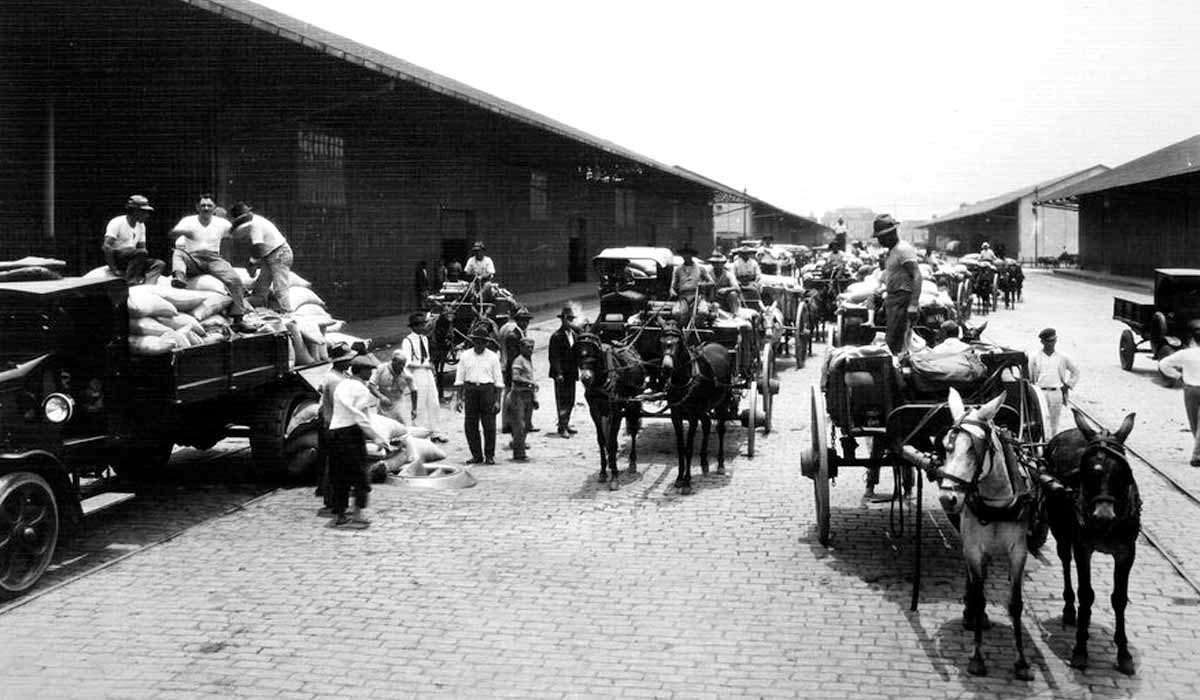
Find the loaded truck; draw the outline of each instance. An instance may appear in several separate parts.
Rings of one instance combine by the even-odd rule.
[[[85,497],[80,480],[115,472],[120,478],[101,481],[130,485],[166,465],[176,444],[208,449],[227,436],[249,437],[253,461],[263,477],[305,477],[318,465],[318,386],[329,362],[295,365],[290,352],[291,342],[287,331],[267,331],[147,356],[130,352],[127,288],[123,280],[64,279],[48,281],[0,283],[0,598],[18,596],[33,587],[51,562],[61,528],[97,511],[135,497],[133,492],[105,491]]]

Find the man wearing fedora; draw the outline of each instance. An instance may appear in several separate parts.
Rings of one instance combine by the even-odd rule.
[[[471,334],[472,350],[460,354],[456,369],[454,385],[457,391],[453,408],[464,413],[464,429],[471,455],[468,464],[495,464],[495,415],[500,412],[501,391],[504,387],[504,379],[498,354],[487,348],[488,335],[482,330],[477,328]],[[481,446],[480,433],[482,427],[483,439]]]
[[[515,326],[502,341],[501,350],[502,364],[504,371],[505,386],[511,389],[512,385],[512,366],[514,362],[521,354],[522,343],[529,338],[528,328],[533,315],[527,308],[520,308],[514,314]],[[529,432],[540,432],[539,428],[534,427],[532,423],[532,402],[530,402],[526,415],[525,429]],[[503,432],[509,432],[510,425],[505,417],[502,421]]]
[[[481,242],[476,241],[471,249],[472,255],[465,263],[464,272],[468,279],[478,279],[480,284],[490,282],[496,273],[495,265],[492,259],[485,254],[486,246]]]
[[[573,323],[576,315],[571,307],[564,307],[558,316],[561,320],[560,326],[549,338],[548,354],[549,372],[554,382],[558,435],[563,438],[568,438],[578,431],[570,426],[571,415],[576,399],[576,386],[579,376],[577,361],[574,352],[574,347],[580,331]]]
[[[440,431],[440,396],[427,334],[430,326],[426,314],[422,312],[416,312],[410,315],[409,324],[410,332],[402,339],[400,349],[406,355],[406,366],[413,379],[413,387],[416,411],[415,424],[430,429],[432,441],[443,443],[448,441]]]
[[[739,285],[737,280],[732,271],[725,266],[728,260],[719,250],[714,250],[710,256],[706,260],[712,267],[711,273],[714,281],[715,291],[716,298],[720,298],[725,290],[730,289],[738,289]]]
[[[164,261],[149,257],[146,245],[146,223],[153,208],[146,197],[136,194],[130,196],[125,206],[125,214],[112,218],[107,225],[102,245],[105,260],[110,270],[131,285],[156,283],[165,268]]]
[[[700,288],[705,285],[710,285],[714,282],[709,270],[695,263],[696,249],[689,244],[684,244],[675,252],[683,258],[683,263],[675,267],[670,288],[670,297],[677,299],[674,314],[679,323],[685,324],[690,322],[694,314],[704,315],[708,314],[708,304],[700,294]]]
[[[893,354],[899,355],[906,349],[912,321],[918,316],[922,278],[919,266],[919,255],[910,242],[899,240],[898,223],[888,214],[881,214],[873,221],[873,235],[882,246],[889,249],[884,262],[883,277],[885,291],[884,308],[886,319],[886,343]]]
[[[239,201],[230,210],[233,238],[249,240],[252,247],[250,266],[258,265],[261,269],[251,289],[251,298],[257,300],[256,305],[262,306],[274,301],[271,306],[274,310],[285,313],[292,312],[289,293],[290,283],[290,272],[293,261],[293,252],[284,236],[276,225],[261,215],[253,213],[252,208],[245,201]]]

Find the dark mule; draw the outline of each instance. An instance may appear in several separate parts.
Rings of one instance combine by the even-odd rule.
[[[629,473],[637,473],[636,439],[640,427],[641,405],[633,400],[643,389],[645,374],[639,357],[632,348],[617,347],[604,343],[595,334],[583,333],[579,337],[574,347],[581,382],[584,386],[584,393],[595,428],[600,458],[599,483],[609,483],[610,491],[618,488],[617,440],[622,417],[624,417],[631,442],[629,457]]]
[[[982,265],[976,269],[971,287],[972,293],[978,301],[978,309],[981,314],[987,314],[994,310],[995,294],[995,285],[996,271],[990,267]]]
[[[1022,580],[1028,553],[1027,537],[1030,530],[1030,518],[1037,516],[1033,480],[1012,446],[992,420],[1006,398],[1003,394],[967,414],[958,391],[950,389],[949,406],[954,423],[944,440],[946,459],[939,475],[940,499],[948,514],[960,513],[960,530],[967,573],[966,609],[963,624],[974,632],[974,647],[967,671],[973,675],[987,675],[987,667],[981,652],[982,634],[987,625],[985,591],[988,563],[994,555],[1008,560],[1010,595],[1008,610],[1012,623],[1017,658],[1013,666],[1015,678],[1032,681],[1033,676],[1024,653],[1021,616],[1023,609]]]
[[[697,423],[703,431],[700,449],[700,464],[702,473],[707,475],[709,470],[707,451],[712,419],[716,417],[718,441],[717,474],[724,474],[724,451],[725,419],[733,413],[731,380],[732,376],[732,360],[728,349],[719,343],[707,343],[697,348],[688,347],[680,331],[668,327],[660,336],[662,347],[661,370],[676,440],[678,464],[678,475],[674,485],[685,495],[691,494],[691,463]],[[686,443],[684,437],[684,421],[688,422]]]
[[[1063,569],[1063,625],[1076,624],[1075,597],[1071,581],[1071,558],[1075,558],[1078,577],[1079,606],[1076,640],[1070,665],[1081,670],[1088,665],[1087,645],[1094,593],[1091,583],[1091,558],[1094,550],[1114,556],[1114,584],[1111,600],[1116,620],[1114,639],[1117,649],[1117,668],[1124,674],[1133,675],[1135,666],[1127,645],[1125,618],[1130,573],[1136,556],[1136,542],[1140,529],[1141,500],[1134,476],[1125,456],[1124,443],[1134,425],[1135,413],[1127,415],[1117,430],[1111,433],[1091,426],[1079,412],[1073,409],[1076,427],[1055,436],[1045,447],[1045,456],[1050,477],[1045,507]]]

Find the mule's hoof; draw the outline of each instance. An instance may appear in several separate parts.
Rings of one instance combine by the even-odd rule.
[[[981,658],[972,658],[968,665],[968,674],[975,676],[986,676],[988,672],[986,664]]]
[[[708,464],[705,463],[701,463],[701,469],[702,475],[708,476],[709,472],[709,468]]]
[[[1062,623],[1064,627],[1072,627],[1076,625],[1076,614],[1074,608],[1067,608],[1069,609],[1064,609],[1062,617]]]
[[[628,467],[627,472],[631,475],[637,474],[638,472],[636,463],[630,463]]]
[[[682,495],[690,495],[694,492],[690,483],[686,483],[682,486],[681,491]]]
[[[602,471],[599,475],[597,479],[598,483],[606,483],[609,479],[608,475],[606,471]]]
[[[716,474],[718,475],[722,475],[726,474],[724,465],[719,465],[716,470]]]
[[[1079,652],[1077,651],[1073,653],[1070,663],[1070,666],[1078,670],[1086,670],[1088,666],[1088,657],[1086,652]]]
[[[619,481],[615,475],[608,483],[608,490],[613,491],[618,490],[619,486]]]
[[[1117,669],[1125,675],[1130,676],[1135,675],[1135,665],[1132,657],[1129,653],[1118,655]]]
[[[1028,664],[1020,664],[1019,662],[1014,664],[1014,679],[1022,681],[1032,681],[1034,677],[1033,673]]]
[[[681,477],[676,479],[673,485],[677,489],[683,488],[685,481]]]

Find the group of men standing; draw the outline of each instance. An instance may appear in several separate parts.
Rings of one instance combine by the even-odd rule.
[[[251,249],[247,270],[261,269],[250,291],[251,301],[283,313],[292,311],[289,292],[293,252],[284,235],[274,223],[254,211],[247,203],[239,201],[226,214],[216,203],[212,194],[203,193],[198,196],[194,214],[185,216],[172,228],[169,235],[175,238],[170,268],[173,287],[186,287],[188,278],[207,273],[220,280],[228,290],[232,301],[228,313],[235,331],[252,332],[255,328],[243,320],[246,312],[244,284],[221,250],[222,241],[229,239],[249,242]],[[147,249],[146,223],[154,210],[146,196],[135,194],[127,200],[124,214],[111,219],[106,228],[101,249],[110,272],[132,284],[153,284],[168,270],[164,261],[151,257]]]

